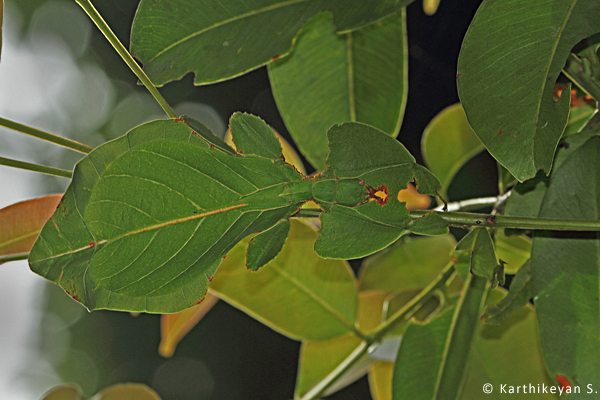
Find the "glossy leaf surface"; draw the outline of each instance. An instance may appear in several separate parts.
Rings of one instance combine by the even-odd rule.
[[[335,124],[351,121],[361,122],[375,127],[393,136],[397,136],[405,105],[407,90],[407,51],[404,13],[401,12],[371,25],[343,35],[337,35],[330,15],[324,14],[314,18],[302,29],[290,56],[273,62],[269,66],[269,77],[278,108],[292,137],[302,152],[317,169],[324,169],[328,152],[326,131]]]
[[[62,197],[62,194],[53,194],[17,203],[0,210],[0,255],[8,255],[29,252],[42,228],[48,219],[50,219]]]
[[[556,147],[566,125],[569,112],[570,96],[564,96],[556,103],[553,98],[554,84],[565,63],[572,48],[580,41],[600,31],[600,4],[595,0],[554,0],[547,2],[523,2],[516,0],[491,0],[481,5],[465,37],[458,62],[458,86],[460,98],[471,126],[492,155],[520,181],[533,177],[540,168],[549,174]]]
[[[572,382],[583,382],[595,384],[600,381],[600,338],[600,307],[597,300],[600,287],[600,249],[598,233],[577,234],[568,232],[539,232],[534,235],[532,251],[532,272],[533,288],[536,294],[535,301],[542,347],[548,368],[553,375],[560,374]],[[600,138],[595,134],[565,159],[561,166],[551,177],[551,181],[541,206],[540,217],[599,220],[600,198],[600,165],[598,157],[600,150]]]
[[[270,327],[285,335],[296,339],[323,340],[351,332],[357,317],[357,286],[354,276],[347,263],[343,261],[323,259],[316,254],[312,247],[317,234],[312,228],[296,220],[292,220],[290,234],[286,243],[280,254],[270,263],[256,272],[249,272],[245,267],[246,242],[239,243],[227,256],[210,285],[211,292]]]
[[[463,108],[460,103],[448,107],[441,111],[428,125],[423,133],[421,146],[424,159],[428,167],[440,180],[442,187],[442,194],[446,199],[448,188],[454,176],[463,165],[474,156],[485,148],[469,125]]]
[[[195,72],[195,84],[205,84],[232,78],[263,65],[289,53],[299,30],[313,17],[321,12],[330,12],[340,33],[360,28],[398,11],[414,0],[385,0],[372,3],[359,0],[301,0],[295,1],[271,0],[255,0],[248,2],[230,0],[216,3],[209,0],[197,1],[192,7],[184,0],[157,2],[153,0],[143,0],[139,5],[133,25],[131,39],[131,53],[143,62],[145,71],[155,84],[162,85],[169,81],[179,79],[188,72]]]

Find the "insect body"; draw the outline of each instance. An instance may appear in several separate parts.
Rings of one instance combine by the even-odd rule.
[[[372,127],[351,123],[333,127],[328,133],[331,149],[326,170],[312,178],[305,177],[284,161],[279,141],[262,119],[246,114],[233,114],[230,124],[237,151],[223,142],[200,123],[189,118],[154,121],[136,128],[124,136],[97,148],[79,163],[59,209],[43,229],[31,252],[30,265],[34,271],[66,288],[89,309],[104,308],[152,312],[174,312],[193,305],[205,294],[208,282],[229,250],[246,236],[260,231],[250,243],[247,256],[248,269],[255,270],[270,261],[281,250],[289,229],[289,220],[306,201],[313,200],[321,206],[322,228],[314,249],[323,257],[348,259],[362,257],[386,247],[407,230],[432,232],[435,215],[413,223],[403,203],[389,195],[405,188],[408,182],[416,181],[421,193],[435,195],[440,188],[438,180],[415,161],[399,142]]]

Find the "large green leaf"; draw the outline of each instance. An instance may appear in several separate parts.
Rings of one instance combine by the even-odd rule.
[[[199,122],[188,125],[181,119],[155,121],[133,129],[125,136],[96,148],[76,166],[73,179],[60,206],[44,228],[31,252],[30,265],[33,271],[58,284],[74,298],[90,309],[106,308],[118,310],[154,312],[177,312],[194,305],[203,298],[210,278],[228,251],[250,233],[268,230],[256,240],[269,248],[253,249],[248,253],[251,269],[257,269],[274,257],[283,244],[283,238],[274,238],[270,228],[288,219],[308,200],[316,200],[324,211],[322,218],[323,226],[315,248],[321,256],[345,259],[368,255],[392,243],[413,223],[408,212],[396,195],[410,181],[416,180],[422,193],[434,195],[439,189],[439,181],[424,168],[414,163],[414,159],[399,142],[375,128],[355,123],[334,126],[329,133],[331,152],[328,170],[308,179],[282,160],[280,145],[261,119],[245,114],[235,114],[231,121],[233,139],[247,154],[236,153]],[[439,222],[428,229],[435,233],[440,232]],[[370,233],[370,240],[364,240],[364,233]]]
[[[600,289],[600,241],[598,233],[579,234],[566,232],[537,232],[534,237],[532,251],[532,276],[536,308],[543,352],[548,368],[552,374],[565,376],[572,384],[592,384],[597,387],[600,383],[600,307],[598,301],[598,293]],[[551,177],[551,181],[541,206],[539,217],[585,219],[596,220],[600,218],[600,162],[598,156],[600,152],[600,137],[595,135],[565,159],[562,165]],[[600,398],[596,394],[584,398]]]
[[[288,186],[293,179],[299,179],[303,186],[311,183],[280,159],[274,160],[264,157],[230,155],[210,145],[180,120],[159,120],[138,127],[125,136],[97,148],[77,165],[73,179],[58,210],[44,228],[31,253],[30,264],[34,271],[57,283],[74,298],[90,309],[105,308],[121,310],[156,312],[175,312],[190,307],[204,297],[208,282],[224,255],[240,240],[251,233],[269,228],[281,219],[292,214],[309,197],[289,193]],[[234,136],[252,133],[234,130]]]
[[[284,335],[297,339],[323,340],[351,332],[356,322],[357,314],[357,284],[353,274],[347,263],[343,261],[322,259],[312,249],[317,233],[310,227],[293,219],[289,237],[280,254],[266,266],[256,272],[250,272],[244,267],[246,242],[241,242],[229,253],[210,284],[211,292],[221,298]]]
[[[519,0],[489,0],[481,5],[465,37],[459,58],[457,79],[460,98],[471,126],[492,155],[520,181],[533,177],[540,168],[548,174],[551,168],[555,149],[566,125],[569,113],[570,95],[563,96],[557,103],[553,99],[554,84],[567,59],[571,48],[581,40],[600,31],[600,3],[596,0],[554,0],[543,2],[523,2]]]
[[[424,131],[421,144],[423,156],[428,167],[440,180],[442,185],[442,195],[447,198],[447,190],[454,176],[465,163],[482,150],[484,147],[469,125],[464,110],[459,102],[444,109],[431,121]]]
[[[358,0],[255,0],[249,1],[231,0],[216,2],[208,0],[198,1],[191,4],[186,0],[172,0],[168,1],[142,0],[139,6],[134,20],[131,37],[131,53],[144,64],[145,70],[155,84],[160,85],[179,78],[191,71],[196,75],[195,84],[203,84],[229,79],[266,64],[290,52],[298,32],[313,16],[326,11],[332,14],[339,34],[360,28],[396,12],[415,0],[383,0],[375,2]]]
[[[324,169],[328,151],[326,132],[332,125],[348,121],[357,121],[376,127],[393,136],[397,135],[404,110],[407,92],[407,52],[404,11],[366,27],[343,35],[337,35],[330,15],[320,15],[311,20],[301,31],[290,56],[269,64],[269,75],[273,92],[280,112],[290,133],[301,151],[317,169]]]

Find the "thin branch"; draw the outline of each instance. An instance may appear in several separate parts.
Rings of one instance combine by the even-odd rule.
[[[76,141],[31,127],[0,117],[0,125],[13,130],[47,141],[72,150],[85,154],[89,154],[94,148]]]
[[[447,206],[447,212],[463,211],[479,209],[487,207],[501,204],[507,200],[511,192],[509,191],[503,195],[495,197],[489,197],[469,199],[456,202],[448,203]],[[435,208],[434,211],[443,211],[444,206],[442,205]]]
[[[600,71],[596,71],[595,65],[590,63],[591,57],[595,57],[597,62],[597,56],[592,50],[591,52],[585,51],[586,54],[593,53],[589,55],[590,59],[583,58],[571,53],[568,58],[568,60],[563,72],[568,78],[578,86],[587,94],[591,96],[597,103],[600,102],[600,82],[598,82],[598,76],[596,76]]]
[[[125,62],[145,86],[170,118],[176,118],[177,116],[173,110],[159,92],[155,85],[151,81],[150,79],[140,67],[116,36],[89,0],[75,0],[84,10],[104,35]]]
[[[0,165],[3,165],[16,168],[24,169],[45,174],[68,178],[72,178],[72,172],[67,170],[45,166],[36,164],[19,161],[6,158],[0,156]]]

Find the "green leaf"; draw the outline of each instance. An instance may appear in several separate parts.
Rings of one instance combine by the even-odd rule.
[[[530,257],[532,240],[528,236],[520,235],[506,236],[504,229],[498,229],[494,236],[495,249],[498,259],[504,261],[505,265],[505,272],[510,273],[516,273],[519,269]]]
[[[357,306],[357,285],[353,274],[347,263],[343,261],[321,259],[312,249],[317,233],[308,226],[296,220],[292,220],[290,233],[287,241],[280,254],[267,265],[256,272],[249,273],[244,267],[246,243],[239,243],[227,256],[210,285],[211,292],[270,327],[285,335],[295,339],[316,340],[325,340],[351,332],[356,322]]]
[[[6,256],[29,252],[43,226],[52,215],[63,196],[60,194],[53,194],[17,203],[0,210],[0,256]]]
[[[424,326],[414,322],[407,328],[395,363],[392,394],[394,400],[409,399],[453,399],[458,398],[466,378],[471,351],[479,322],[479,317],[485,301],[488,285],[484,278],[469,275],[455,308],[445,312]]]
[[[248,114],[234,113],[230,121],[232,135],[232,139],[235,144],[237,151],[242,154],[252,154],[271,159],[276,159],[282,157],[282,149],[279,141],[270,128],[264,121],[257,117]]]
[[[580,234],[565,232],[536,232],[533,240],[531,268],[537,315],[543,352],[547,366],[552,375],[563,375],[573,384],[598,384],[600,380],[600,307],[597,300],[600,287],[600,240],[597,233]],[[600,149],[600,137],[594,135],[565,159],[561,167],[552,174],[551,181],[543,201],[539,216],[550,218],[567,218],[596,220],[600,218],[600,164],[598,156]]]
[[[394,13],[415,0],[384,0],[373,3],[359,0],[301,0],[297,1],[271,0],[257,0],[250,2],[235,0],[217,3],[206,0],[194,3],[193,8],[184,0],[165,1],[143,0],[139,5],[133,24],[131,38],[131,53],[144,64],[145,71],[155,84],[160,86],[169,81],[179,79],[189,72],[195,72],[195,84],[204,84],[229,79],[266,64],[289,53],[300,29],[313,17],[321,12],[331,12],[339,34],[363,27]]]
[[[324,169],[328,151],[326,132],[332,125],[348,121],[357,121],[373,126],[392,136],[397,136],[404,111],[407,92],[407,50],[404,11],[376,23],[343,35],[337,35],[330,14],[316,16],[302,29],[290,56],[269,64],[269,77],[278,108],[290,133],[301,151],[317,169]]]
[[[546,386],[556,386],[555,382],[548,376],[540,350],[535,314],[531,306],[525,306],[514,312],[499,325],[489,325],[479,324],[473,346],[467,375],[460,398],[466,400],[483,398],[497,400],[506,399],[507,393],[501,393],[501,384],[507,385],[503,388],[509,393],[512,385],[514,393],[508,394],[510,398],[526,400],[531,398],[540,399],[555,399],[559,397],[539,390]],[[505,290],[496,289],[489,292],[487,304],[497,301]],[[493,384],[493,392],[489,394],[482,394],[482,388],[485,383]],[[529,382],[536,389],[535,393],[530,389]],[[523,393],[523,383],[527,388],[527,393]],[[516,390],[518,385],[521,389],[518,394]],[[587,390],[583,386],[582,391]]]
[[[510,390],[509,386],[521,386],[520,394],[511,394],[511,397],[526,399],[532,396],[549,399],[555,397],[550,394],[523,392],[522,388],[523,382],[530,383],[537,388],[537,384],[555,385],[546,373],[540,351],[534,314],[531,307],[523,307],[512,314],[499,325],[484,325],[477,322],[469,360],[457,366],[457,374],[464,374],[464,382],[460,393],[438,391],[439,398],[450,399],[458,398],[467,400],[482,398],[482,386],[489,382],[493,387],[493,393],[485,394],[485,398],[496,399],[505,398],[506,394],[500,393],[502,383],[506,390]],[[407,329],[396,360],[393,384],[395,389],[394,400],[402,399],[429,400],[435,398],[435,383],[442,366],[448,358],[444,358],[444,348],[452,328],[452,312],[446,312],[439,317],[426,324],[411,323]],[[489,292],[487,303],[497,302],[504,290],[497,289]]]
[[[470,270],[472,274],[488,279],[492,284],[495,279],[494,271],[497,264],[497,259],[492,240],[486,228],[475,228],[463,237],[456,247],[456,251],[469,250],[471,255],[470,264]]]
[[[460,102],[444,109],[431,121],[424,131],[421,145],[423,156],[428,167],[440,180],[442,185],[442,197],[447,198],[447,190],[454,176],[463,165],[474,156],[485,148],[471,128]]]
[[[407,228],[410,231],[416,234],[421,235],[428,235],[432,236],[441,235],[445,235],[449,233],[449,226],[447,222],[435,212],[428,212],[421,217],[413,221]]]
[[[115,385],[103,390],[90,400],[161,400],[160,396],[153,390],[144,384],[134,383],[124,383]]]
[[[41,400],[83,400],[83,396],[79,388],[73,385],[65,385],[52,389],[43,396]]]
[[[456,243],[452,235],[434,237],[404,237],[398,243],[379,253],[368,258],[363,262],[359,275],[359,287],[361,291],[370,290],[381,290],[392,292],[415,289],[422,289],[428,285],[452,259],[452,254]]]
[[[529,261],[521,267],[511,282],[510,289],[507,295],[499,302],[487,307],[482,317],[482,322],[489,324],[499,324],[503,322],[505,318],[515,310],[529,303],[535,294],[531,282],[531,263]]]
[[[154,312],[176,312],[192,306],[204,297],[209,279],[227,252],[240,240],[249,234],[266,229],[295,212],[310,197],[309,182],[290,166],[257,156],[232,156],[214,147],[179,120],[159,120],[138,127],[123,137],[98,147],[78,164],[61,206],[44,228],[31,253],[30,264],[33,271],[58,284],[74,298],[90,309],[107,308],[119,310]],[[290,193],[288,185],[294,179],[299,180],[305,193]]]
[[[363,257],[385,248],[400,237],[412,220],[404,205],[396,199],[398,192],[406,188],[408,182],[415,181],[420,194],[437,195],[441,187],[439,181],[428,170],[416,164],[414,159],[406,149],[396,140],[369,126],[355,123],[332,126],[328,133],[331,151],[327,161],[330,173],[338,177],[358,180],[372,191],[369,197],[376,201],[371,201],[358,207],[349,207],[357,203],[350,198],[345,204],[338,200],[321,216],[322,228],[315,244],[315,250],[324,257],[349,259]],[[377,198],[377,192],[385,191],[385,199]],[[327,199],[318,198],[315,192],[315,199],[323,205]]]
[[[290,229],[290,222],[287,220],[283,220],[264,232],[258,234],[251,239],[248,245],[247,258],[247,268],[252,271],[256,271],[269,262],[279,253],[284,245]]]
[[[431,400],[434,394],[439,371],[449,330],[451,326],[453,317],[453,309],[450,309],[427,324],[413,323],[407,328],[395,362],[392,385],[392,399],[397,400]]]
[[[564,96],[556,103],[553,98],[553,88],[571,50],[579,41],[600,31],[600,4],[595,0],[552,0],[548,2],[522,2],[515,0],[495,0],[482,3],[465,37],[459,58],[457,75],[459,95],[470,124],[490,153],[520,181],[534,177],[540,168],[548,174],[552,166],[554,152],[568,120],[570,96]]]

